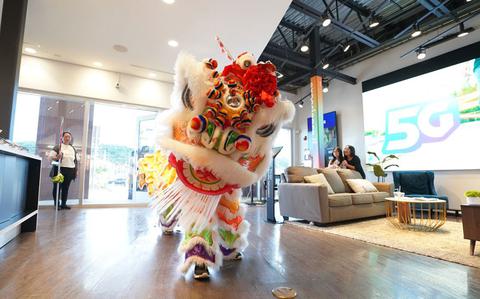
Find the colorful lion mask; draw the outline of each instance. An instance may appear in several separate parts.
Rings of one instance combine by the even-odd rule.
[[[283,123],[293,118],[295,109],[291,102],[280,100],[274,66],[271,62],[256,63],[251,54],[243,52],[235,61],[220,72],[216,60],[210,59],[201,62],[187,54],[180,54],[176,62],[174,87],[171,100],[172,108],[160,114],[158,118],[156,143],[159,149],[155,154],[146,157],[139,163],[141,183],[148,186],[149,193],[153,195],[162,226],[171,228],[177,222],[185,229],[188,240],[181,251],[185,253],[185,269],[193,261],[202,261],[209,265],[219,265],[219,247],[224,257],[244,248],[247,243],[245,239],[248,226],[239,207],[240,188],[248,186],[260,180],[269,166],[273,140]]]

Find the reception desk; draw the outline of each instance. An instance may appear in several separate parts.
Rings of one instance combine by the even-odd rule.
[[[41,158],[25,151],[21,151],[5,144],[0,144],[0,248],[20,233],[36,231],[37,221],[41,164]]]

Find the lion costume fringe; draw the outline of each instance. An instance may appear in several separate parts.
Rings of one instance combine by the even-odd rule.
[[[157,120],[157,151],[141,160],[139,166],[141,186],[147,186],[163,230],[169,233],[177,223],[185,230],[184,239],[178,250],[186,258],[180,270],[186,272],[192,264],[218,268],[224,259],[234,258],[247,247],[249,224],[244,218],[245,210],[240,204],[241,188],[257,182],[265,173],[271,160],[272,142],[283,123],[293,118],[295,109],[291,102],[280,100],[274,66],[271,62],[256,63],[251,54],[246,52],[240,55],[220,73],[217,69],[217,61],[213,59],[198,61],[191,55],[181,53],[176,61],[174,89],[171,100],[172,108],[160,114]]]

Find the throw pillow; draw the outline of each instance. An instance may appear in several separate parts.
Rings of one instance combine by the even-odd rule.
[[[342,180],[335,169],[322,169],[322,172],[330,185],[335,193],[345,193],[345,187],[342,181]]]
[[[367,180],[363,179],[346,179],[347,182],[351,188],[355,193],[377,192],[379,191],[376,188],[372,183]]]
[[[337,172],[341,179],[345,187],[345,191],[348,193],[352,193],[355,192],[350,186],[347,182],[348,179],[363,179],[360,173],[356,171],[348,169],[338,169]]]
[[[313,175],[317,173],[316,169],[310,167],[298,166],[291,166],[293,167],[288,167],[285,171],[285,173],[287,177],[287,182],[290,183],[303,183],[304,181],[304,176]]]
[[[305,176],[304,179],[307,183],[313,183],[322,185],[326,186],[328,190],[328,194],[334,194],[334,192],[327,180],[323,174],[318,174],[310,176]]]

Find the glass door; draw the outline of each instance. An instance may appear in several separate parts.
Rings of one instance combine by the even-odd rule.
[[[158,111],[151,111],[120,105],[96,103],[91,106],[90,113],[89,136],[89,164],[87,168],[86,182],[86,203],[101,203],[106,204],[144,202],[149,198],[144,193],[136,189],[137,165],[138,160],[146,153],[153,151],[153,123]]]
[[[54,146],[59,144],[61,135],[63,131],[67,131],[71,133],[73,137],[73,145],[76,149],[79,156],[79,167],[83,162],[83,147],[84,120],[85,103],[82,101],[77,101],[67,100],[62,97],[50,96],[24,92],[18,92],[15,109],[14,118],[13,136],[12,141],[25,147],[30,152],[38,155],[42,157],[42,163],[40,193],[40,201],[53,205],[53,195],[52,193],[53,185],[50,180],[49,174],[51,166],[48,156]],[[68,197],[68,204],[77,204],[81,196],[81,188],[80,179],[77,178],[70,186]]]

